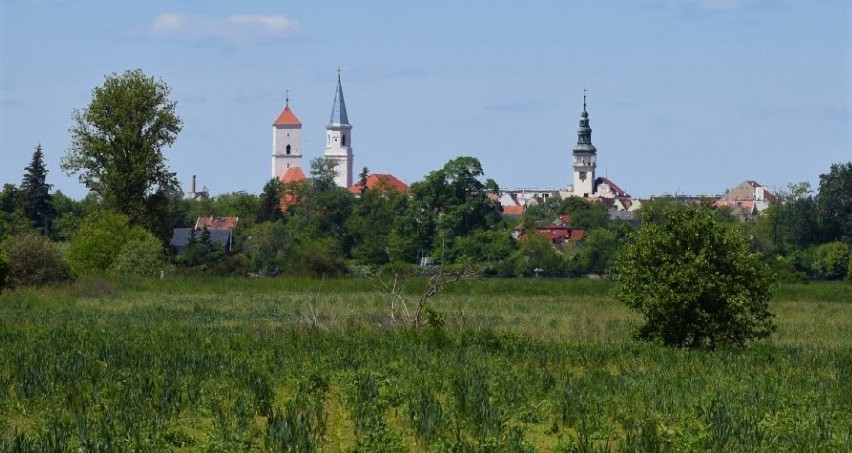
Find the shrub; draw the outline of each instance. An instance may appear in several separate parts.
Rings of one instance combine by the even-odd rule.
[[[251,266],[247,257],[242,254],[236,254],[232,255],[226,255],[215,264],[211,270],[211,274],[218,276],[243,276],[247,274],[251,271]]]
[[[40,286],[50,283],[66,281],[71,278],[69,267],[53,243],[43,236],[35,234],[27,234],[20,236],[9,237],[3,244],[3,250],[10,260],[11,265],[8,283],[10,287],[23,286]]]
[[[332,238],[327,237],[325,238],[316,238],[303,245],[297,250],[292,271],[298,274],[310,275],[316,277],[341,275],[347,273],[347,268],[340,245]]]
[[[744,345],[747,341],[767,337],[775,330],[767,304],[774,286],[774,277],[757,254],[749,251],[746,239],[736,230],[719,223],[708,209],[675,208],[665,211],[659,223],[645,222],[627,246],[619,266],[619,284],[615,298],[645,315],[645,325],[640,328],[639,337],[674,346],[714,348],[719,345]]]
[[[131,225],[127,216],[108,212],[101,212],[90,215],[86,218],[74,238],[69,245],[67,251],[67,257],[72,270],[76,273],[81,274],[108,270],[127,244],[134,241],[148,242],[153,235],[140,226]]]
[[[11,269],[10,261],[7,255],[0,250],[0,293],[7,286],[8,282],[8,276]]]
[[[151,277],[156,276],[160,270],[162,270],[165,264],[165,253],[159,240],[152,234],[148,233],[142,237],[127,242],[122,248],[111,264],[110,269],[113,273],[120,275],[146,276]]]
[[[836,280],[843,279],[848,272],[850,257],[850,250],[849,245],[843,242],[838,241],[810,247],[806,250],[806,259],[811,272],[814,277],[829,280]]]

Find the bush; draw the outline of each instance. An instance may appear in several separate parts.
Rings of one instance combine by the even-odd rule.
[[[220,276],[246,276],[251,270],[251,266],[248,258],[242,254],[236,254],[232,255],[226,255],[221,259],[212,267],[211,272],[213,275]]]
[[[108,212],[99,212],[87,217],[67,249],[67,257],[72,270],[76,273],[82,274],[109,270],[126,245],[134,241],[140,241],[146,244],[153,236],[150,232],[139,226],[131,225],[127,216]]]
[[[340,245],[332,238],[327,237],[325,238],[316,238],[303,245],[297,250],[294,262],[294,266],[291,271],[297,274],[310,275],[316,277],[344,275],[347,271],[347,267]]]
[[[803,272],[798,271],[790,259],[781,256],[777,256],[766,261],[779,283],[792,284],[796,284],[798,283],[805,284],[810,283]]]
[[[51,283],[66,281],[71,278],[69,267],[53,243],[45,237],[37,234],[28,234],[20,236],[13,236],[4,241],[2,248],[10,260],[11,266],[8,277],[8,283],[9,287],[26,286],[39,286]]]
[[[6,254],[0,251],[0,293],[7,286],[8,282],[8,276],[10,272],[11,268],[10,260]]]
[[[110,269],[113,273],[120,275],[125,275],[155,277],[165,267],[165,254],[160,242],[154,235],[149,233],[143,237],[132,240],[126,243],[111,264]]]
[[[850,260],[850,249],[848,244],[839,241],[819,245],[808,248],[806,252],[806,257],[807,265],[812,275],[817,278],[831,280],[839,280],[844,278],[848,272]]]
[[[674,208],[664,212],[659,223],[645,222],[627,247],[618,268],[619,280],[616,298],[645,315],[645,325],[640,328],[639,337],[673,346],[713,348],[720,345],[742,346],[748,341],[769,336],[775,329],[767,304],[775,284],[773,275],[757,254],[749,251],[747,240],[736,230],[719,223],[708,209]]]

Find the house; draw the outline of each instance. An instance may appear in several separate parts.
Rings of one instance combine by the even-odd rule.
[[[392,192],[401,193],[407,193],[411,190],[409,186],[391,174],[371,174],[367,176],[366,183],[367,190],[377,190],[384,194]],[[349,191],[357,196],[361,194],[362,190],[361,182],[359,181],[348,188]]]
[[[767,208],[771,202],[775,202],[775,195],[757,182],[752,180],[747,180],[727,191],[726,194],[718,198],[713,204],[713,206],[720,207],[727,207],[735,211],[740,211],[744,214],[749,215],[758,214]]]
[[[551,243],[558,248],[562,248],[570,241],[578,242],[582,240],[585,234],[584,230],[575,229],[570,227],[571,215],[559,215],[550,225],[540,226],[535,229],[536,233],[544,236],[550,239]],[[522,232],[523,226],[519,224],[516,228],[519,234],[513,236],[520,240],[526,239],[526,234]]]
[[[193,228],[177,228],[173,229],[173,235],[170,242],[170,249],[178,254],[184,251],[193,235],[193,233],[198,240],[205,229],[209,230],[211,243],[221,246],[227,253],[233,252],[233,230],[236,226],[239,219],[238,217],[221,216],[204,216],[198,218]]]

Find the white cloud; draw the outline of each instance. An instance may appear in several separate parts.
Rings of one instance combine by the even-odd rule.
[[[301,31],[298,23],[282,15],[253,15],[247,14],[230,16],[223,18],[216,18],[200,15],[190,15],[170,13],[165,13],[156,16],[148,28],[148,33],[152,36],[164,39],[173,39],[189,41],[217,41],[232,44],[241,44],[297,37]]]

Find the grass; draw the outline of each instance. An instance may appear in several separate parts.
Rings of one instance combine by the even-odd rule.
[[[605,281],[529,279],[465,281],[434,298],[432,305],[446,317],[445,329],[407,330],[401,306],[391,307],[391,299],[375,279],[244,279],[180,278],[161,280],[107,280],[91,278],[67,286],[0,293],[0,450],[90,449],[202,451],[285,450],[285,445],[303,445],[299,451],[551,451],[841,451],[852,446],[852,381],[852,284],[826,283],[782,287],[770,305],[779,328],[775,336],[744,351],[687,351],[635,343],[627,332],[639,318],[609,297],[613,284]],[[424,281],[412,278],[405,287],[412,301]]]

